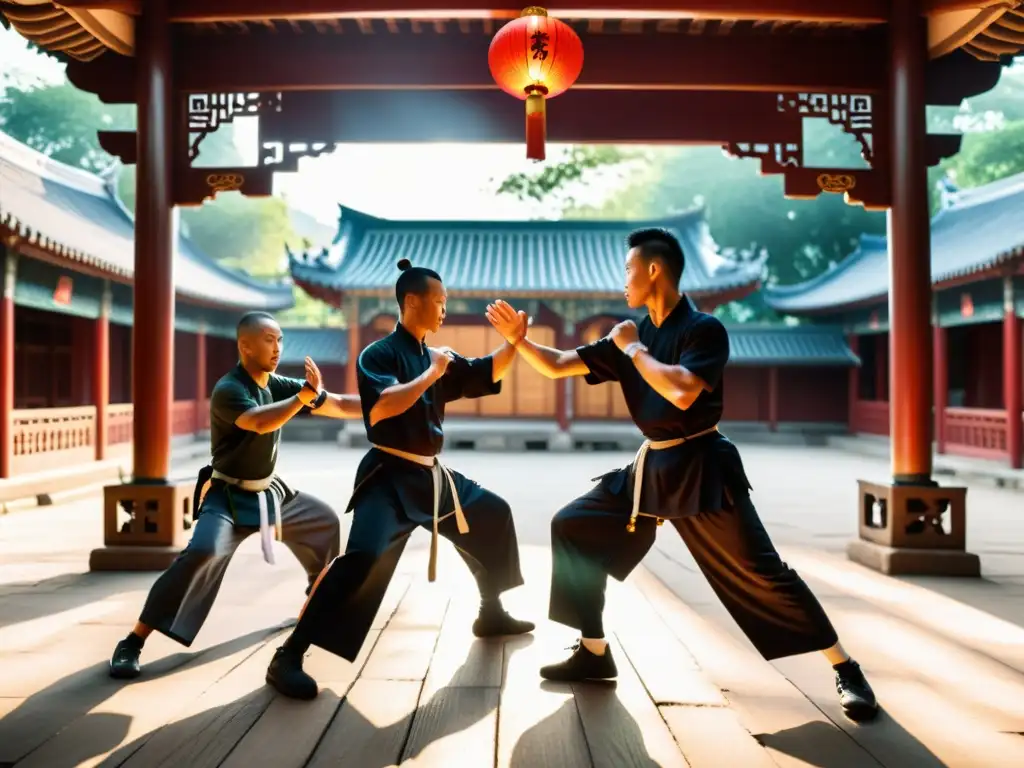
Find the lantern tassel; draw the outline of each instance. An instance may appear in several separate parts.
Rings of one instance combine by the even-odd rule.
[[[527,158],[532,160],[541,161],[545,160],[546,128],[546,103],[544,95],[534,91],[528,95],[526,101],[526,140]]]

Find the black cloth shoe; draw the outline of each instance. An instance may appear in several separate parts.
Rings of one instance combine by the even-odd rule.
[[[836,687],[841,706],[846,716],[855,722],[861,722],[873,720],[876,716],[878,711],[878,706],[874,692],[865,677],[858,663],[852,659],[834,666],[836,673]]]
[[[591,652],[583,646],[582,641],[578,641],[575,645],[570,648],[573,652],[569,658],[563,662],[542,667],[540,671],[540,676],[550,681],[565,682],[580,682],[590,680],[605,680],[617,677],[617,668],[613,658],[610,646],[606,646],[604,655],[597,655]]]
[[[117,643],[109,663],[109,676],[116,679],[134,679],[141,675],[140,656],[143,645],[142,641],[134,635],[130,635]]]
[[[266,682],[286,697],[303,700],[312,700],[318,695],[318,683],[302,669],[302,655],[280,646],[276,652],[268,668],[266,675]]]
[[[516,619],[508,614],[504,609],[499,606],[482,608],[472,627],[473,634],[478,638],[519,635],[531,632],[536,627],[533,622]]]

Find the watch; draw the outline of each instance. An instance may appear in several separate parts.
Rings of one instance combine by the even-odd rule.
[[[303,385],[303,389],[306,389],[317,394],[317,396],[307,407],[313,410],[315,410],[322,406],[327,397],[327,390],[321,390],[317,391],[307,380]]]

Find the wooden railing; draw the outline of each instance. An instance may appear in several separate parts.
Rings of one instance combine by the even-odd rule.
[[[16,475],[91,461],[95,458],[95,431],[96,409],[94,405],[81,407],[36,409],[15,409],[12,414],[12,475]]]
[[[889,432],[889,403],[885,401],[878,401],[856,400],[851,418],[852,431],[857,433],[888,436]]]
[[[1007,416],[1005,410],[955,407],[945,408],[944,420],[945,454],[1004,461],[1009,459],[1007,437]],[[851,418],[851,428],[854,433],[889,436],[889,403],[874,401],[856,401]]]
[[[979,458],[1002,459],[1008,458],[1007,434],[1007,417],[1006,410],[966,408],[947,408],[944,415],[945,423],[946,452],[951,454]]]
[[[49,469],[61,468],[95,460],[96,451],[96,406],[18,409],[12,413],[12,476]],[[107,443],[111,457],[122,456],[131,444],[133,425],[133,404],[110,404],[107,409]],[[209,427],[208,401],[187,400],[173,403],[172,426],[174,436],[193,434]]]

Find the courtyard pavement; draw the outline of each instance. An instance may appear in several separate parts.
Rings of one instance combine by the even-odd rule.
[[[1024,766],[1024,501],[1019,493],[981,485],[968,492],[968,548],[982,557],[983,579],[891,578],[847,562],[842,550],[856,532],[856,479],[886,479],[887,462],[825,448],[741,445],[757,506],[782,555],[808,580],[876,689],[885,712],[874,724],[854,726],[838,711],[830,668],[815,654],[768,663],[759,657],[722,609],[673,530],[666,525],[642,567],[624,584],[612,584],[607,624],[621,672],[616,685],[555,686],[541,683],[536,668],[563,653],[573,633],[546,621],[550,517],[562,504],[590,487],[590,477],[630,461],[630,454],[601,452],[515,454],[452,450],[444,461],[510,500],[517,521],[527,583],[504,601],[514,612],[539,622],[535,636],[504,642],[473,641],[467,629],[477,605],[469,576],[450,546],[442,545],[440,578],[428,585],[425,574],[427,534],[416,532],[361,657],[354,666],[314,649],[307,662],[323,688],[315,702],[292,702],[276,696],[262,682],[266,663],[301,604],[304,579],[296,562],[282,546],[277,567],[263,564],[255,536],[245,543],[229,569],[220,600],[192,649],[155,635],[146,647],[144,677],[127,685],[106,678],[106,662],[114,643],[128,631],[156,574],[88,573],[88,552],[102,543],[99,497],[13,512],[0,519],[0,768],[87,766],[394,766],[695,766],[713,768],[772,766]],[[279,468],[290,483],[344,509],[361,452],[325,444],[284,443]]]

